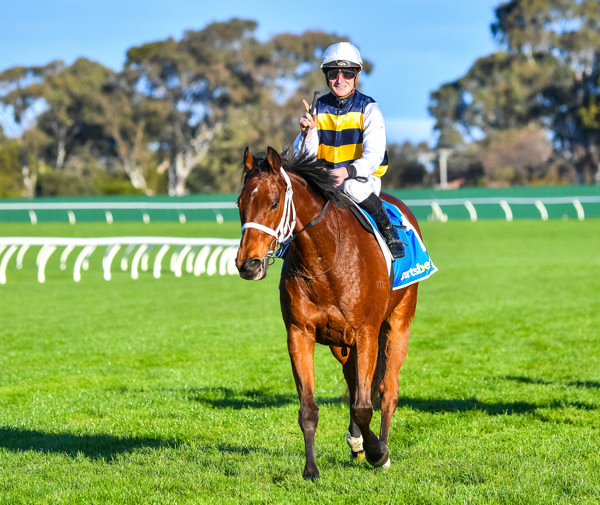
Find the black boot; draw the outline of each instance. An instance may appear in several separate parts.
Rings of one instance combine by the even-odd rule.
[[[386,211],[381,201],[377,195],[372,194],[366,199],[358,205],[365,210],[373,219],[389,248],[393,258],[401,258],[405,256],[405,251],[404,244],[401,240],[396,229],[392,224]]]

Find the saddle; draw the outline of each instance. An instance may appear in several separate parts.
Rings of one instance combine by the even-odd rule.
[[[406,255],[402,258],[393,259],[385,242],[380,234],[372,218],[356,204],[350,208],[360,223],[367,231],[375,236],[385,258],[390,277],[391,290],[401,289],[428,278],[438,270],[430,258],[420,236],[409,221],[396,206],[383,200],[383,205],[390,218],[392,225],[397,228],[401,239],[405,244]]]

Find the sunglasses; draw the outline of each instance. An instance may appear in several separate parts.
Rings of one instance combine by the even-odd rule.
[[[326,78],[329,80],[335,80],[340,72],[345,79],[350,79],[355,78],[359,71],[360,70],[352,68],[333,68],[325,71]]]

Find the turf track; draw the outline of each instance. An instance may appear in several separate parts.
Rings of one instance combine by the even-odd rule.
[[[315,484],[302,481],[302,439],[297,423],[297,403],[278,305],[276,263],[265,281],[251,283],[235,277],[174,277],[166,273],[158,280],[145,273],[135,282],[125,273],[115,272],[110,282],[103,281],[97,258],[77,285],[65,271],[49,264],[46,284],[37,284],[33,255],[28,256],[24,270],[8,267],[8,282],[0,290],[0,503],[508,503],[599,503],[600,497],[600,220],[580,221],[549,221],[423,223],[425,242],[440,271],[420,286],[419,303],[390,438],[392,466],[387,472],[350,462],[344,440],[349,409],[339,400],[344,390],[339,367],[325,348],[316,349],[317,399],[321,408],[316,453],[322,478]],[[237,224],[186,223],[145,225],[2,225],[3,235],[153,235],[237,237]]]

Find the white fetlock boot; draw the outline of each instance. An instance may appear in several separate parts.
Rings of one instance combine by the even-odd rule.
[[[349,446],[351,450],[350,454],[351,460],[365,460],[365,453],[363,447],[363,439],[362,435],[356,438],[351,436],[352,435],[348,432],[346,439],[346,441]]]

